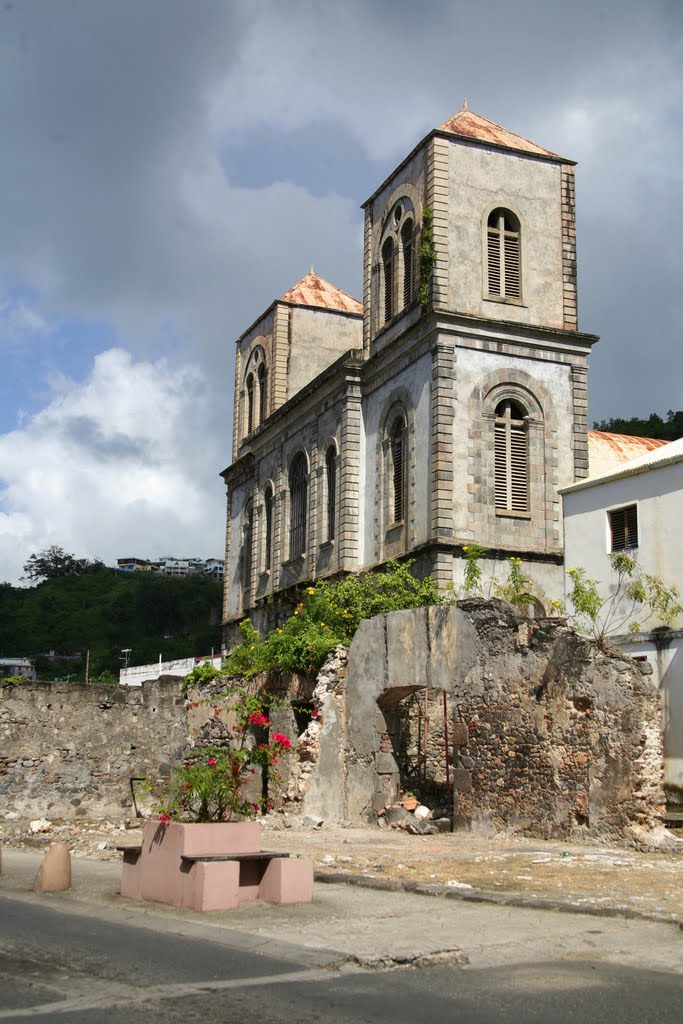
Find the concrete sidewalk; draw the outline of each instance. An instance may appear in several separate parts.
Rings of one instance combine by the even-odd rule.
[[[468,968],[557,960],[589,959],[683,973],[683,932],[676,924],[606,918],[519,907],[468,903],[452,899],[339,885],[317,884],[313,904],[282,906],[252,902],[233,910],[207,914],[126,900],[119,895],[120,863],[73,858],[73,888],[65,893],[37,894],[30,890],[41,860],[41,853],[4,849],[0,897],[48,906],[59,912],[130,924],[155,931],[192,936],[238,949],[264,953],[311,966],[338,968],[351,963],[373,968],[448,962]]]
[[[323,823],[320,828],[302,827],[298,820],[274,814],[263,819],[263,848],[307,856],[313,860],[317,878],[381,889],[430,892],[468,901],[485,901],[524,906],[549,907],[596,914],[613,914],[673,922],[683,922],[683,840],[672,833],[662,836],[674,852],[640,852],[633,849],[461,832],[419,837],[397,830]],[[115,846],[139,843],[139,820],[127,823],[72,821],[52,824],[48,832],[31,835],[28,822],[5,822],[0,828],[5,848],[42,850],[57,839],[66,842],[74,855],[121,862]]]

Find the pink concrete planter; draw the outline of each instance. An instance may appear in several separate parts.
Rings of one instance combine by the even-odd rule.
[[[313,893],[313,862],[303,858],[292,859],[261,851],[261,825],[257,822],[190,824],[149,821],[144,824],[142,846],[125,851],[121,883],[121,895],[131,898],[165,903],[199,910],[232,909],[244,901],[258,898],[277,903],[311,902]]]

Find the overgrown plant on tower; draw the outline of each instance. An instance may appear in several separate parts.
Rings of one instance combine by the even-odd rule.
[[[431,207],[427,205],[424,208],[420,242],[419,263],[419,303],[424,309],[429,304],[431,293],[431,282],[433,270],[436,260],[436,252],[433,242],[433,212]]]

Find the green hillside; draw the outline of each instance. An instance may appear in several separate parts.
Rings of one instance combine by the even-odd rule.
[[[39,679],[49,679],[74,674],[80,679],[84,678],[86,650],[90,650],[90,676],[112,671],[117,677],[122,663],[122,649],[131,648],[129,665],[147,664],[158,660],[160,653],[163,660],[207,654],[220,648],[220,628],[222,584],[198,575],[174,578],[146,573],[124,573],[96,564],[81,572],[47,580],[27,589],[0,583],[0,657],[36,657]],[[50,651],[69,656],[79,653],[79,659],[54,659],[45,656]]]

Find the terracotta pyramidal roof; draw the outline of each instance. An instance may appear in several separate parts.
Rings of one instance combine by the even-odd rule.
[[[280,301],[295,304],[362,314],[363,310],[362,303],[346,292],[338,288],[314,272],[312,267],[310,272],[281,297]]]
[[[560,159],[555,153],[541,147],[534,143],[479,115],[465,107],[439,127],[439,131],[519,151]]]

